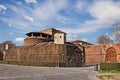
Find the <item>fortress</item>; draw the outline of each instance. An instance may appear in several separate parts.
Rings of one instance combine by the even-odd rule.
[[[77,40],[70,42],[66,42],[66,35],[68,35],[64,32],[53,28],[48,28],[50,29],[43,30],[39,32],[30,32],[26,34],[27,36],[28,37],[24,39],[24,45],[22,46],[18,46],[10,48],[9,49],[9,45],[5,50],[2,51],[3,55],[3,59],[9,61],[21,61],[38,62],[55,62],[60,64],[60,66],[64,66],[75,67],[87,65],[86,66],[97,64],[98,64],[101,62],[120,62],[120,44],[104,44],[94,45],[90,43],[84,41],[78,40]]]
[[[4,60],[13,61],[24,61],[41,62],[57,62],[61,63],[62,66],[80,66],[84,63],[83,60],[84,58],[82,57],[84,52],[84,50],[82,46],[78,46],[82,48],[78,48],[75,44],[69,43],[71,42],[66,42],[66,33],[62,31],[52,28],[48,28],[50,29],[43,30],[39,32],[30,32],[26,34],[27,36],[28,37],[24,39],[24,45],[22,46],[18,46],[14,48],[9,49],[4,51]]]
[[[35,45],[40,43],[49,42],[53,42],[55,44],[65,44],[66,38],[66,33],[59,30],[57,30],[53,28],[48,28],[50,29],[43,30],[40,32],[30,32],[26,34],[26,35],[29,37],[24,40],[24,45]]]

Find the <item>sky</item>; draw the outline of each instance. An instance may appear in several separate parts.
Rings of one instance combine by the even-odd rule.
[[[17,45],[23,45],[24,39],[24,38],[28,37],[25,34],[29,32],[38,32],[45,29],[50,28],[55,28],[63,31],[67,33],[67,41],[77,40],[81,40],[86,41],[92,43],[96,43],[98,37],[102,35],[108,35],[112,39],[114,38],[111,32],[111,26],[118,21],[120,21],[120,0],[0,0],[0,43],[5,42],[3,41],[9,40],[16,44]]]

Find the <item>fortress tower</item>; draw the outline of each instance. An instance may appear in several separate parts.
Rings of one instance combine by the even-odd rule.
[[[59,30],[52,28],[48,28],[50,29],[43,30],[39,32],[30,32],[25,35],[29,36],[25,39],[24,40],[24,45],[34,45],[45,42],[54,42],[56,44],[65,44],[66,40],[66,33]]]

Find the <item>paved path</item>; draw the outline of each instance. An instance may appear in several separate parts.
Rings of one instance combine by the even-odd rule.
[[[0,80],[98,80],[95,76],[96,73],[98,73],[94,71],[93,68],[94,67],[81,68],[83,67],[73,68],[66,68],[50,67],[38,67],[22,66],[12,65],[0,64]]]

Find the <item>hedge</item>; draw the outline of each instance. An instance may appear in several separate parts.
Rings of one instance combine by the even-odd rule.
[[[30,66],[40,66],[53,67],[58,66],[58,63],[56,62],[34,62],[20,61],[10,61],[0,60],[0,64],[10,64],[17,65]]]
[[[100,63],[100,70],[107,71],[115,70],[120,71],[120,63],[116,63],[110,62],[112,63],[108,62],[105,62],[107,63]]]

